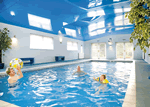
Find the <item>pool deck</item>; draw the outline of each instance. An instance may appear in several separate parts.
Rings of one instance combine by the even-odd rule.
[[[13,104],[0,100],[0,107],[20,107]]]
[[[150,76],[150,64],[149,64],[145,62],[139,62],[137,63],[136,61],[136,67],[135,65],[136,71],[136,107],[150,107],[150,79],[147,78]]]
[[[134,66],[132,72],[131,72],[129,81],[126,94],[125,97],[124,102],[122,106],[125,107],[149,107],[150,103],[149,98],[150,100],[150,80],[146,77],[150,76],[150,64],[149,64],[142,60],[118,60],[114,59],[110,60],[104,59],[106,60],[92,59],[83,59],[81,60],[70,61],[62,62],[58,62],[42,64],[37,64],[29,66],[24,66],[22,70],[22,72],[32,71],[36,70],[40,70],[42,69],[54,67],[67,65],[80,63],[84,62],[93,61],[107,61],[116,62],[121,61],[129,62],[133,61]],[[20,107],[9,103],[5,102],[1,100],[0,101],[0,107]],[[0,75],[6,75],[5,70],[6,69],[0,69]]]

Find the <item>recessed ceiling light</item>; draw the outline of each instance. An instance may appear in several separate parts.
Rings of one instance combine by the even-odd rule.
[[[12,11],[9,13],[13,16],[15,16],[15,15],[14,11]]]

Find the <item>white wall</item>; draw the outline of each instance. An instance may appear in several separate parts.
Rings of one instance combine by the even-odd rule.
[[[148,51],[145,53],[145,61],[150,64],[150,56],[147,55],[150,54],[150,47],[145,49]]]
[[[4,27],[8,28],[10,32],[9,36],[12,38],[15,34],[18,41],[17,47],[12,45],[12,49],[7,50],[5,53],[4,59],[5,67],[9,66],[9,61],[10,63],[11,59],[18,57],[16,58],[23,58],[34,57],[35,59],[35,63],[50,62],[56,61],[55,60],[55,56],[65,56],[65,60],[79,59],[78,58],[78,54],[80,51],[80,46],[82,45],[84,48],[84,42],[79,40],[71,39],[72,38],[63,37],[63,40],[61,45],[59,41],[59,36],[54,34],[46,33],[39,31],[29,29],[12,25],[1,23],[0,24],[0,29],[3,29]],[[44,36],[53,37],[54,43],[54,50],[46,50],[34,49],[30,49],[30,33]],[[68,51],[67,48],[67,42],[68,40],[76,42],[78,42],[78,51]],[[84,53],[84,50],[83,51]]]
[[[105,42],[106,44],[106,59],[116,59],[116,42],[129,42],[129,39],[131,35],[129,34],[123,34],[121,35],[115,35],[107,36],[96,39],[90,40],[91,41],[86,41],[84,42],[85,50],[84,48],[85,55],[84,53],[85,58],[91,58],[91,43],[97,43],[98,39],[100,44],[100,42]],[[133,54],[133,59],[139,60],[137,59],[142,59],[142,51],[141,51],[139,46],[137,46]],[[112,38],[113,39],[113,43],[112,45],[113,49],[111,50],[109,50],[109,46],[108,41],[109,38]],[[134,41],[134,45],[136,44]],[[122,39],[127,39],[125,40]]]

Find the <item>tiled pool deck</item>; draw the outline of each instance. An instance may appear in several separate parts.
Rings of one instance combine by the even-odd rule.
[[[149,64],[142,60],[133,60],[133,64],[135,65],[130,75],[130,79],[128,85],[126,94],[123,105],[121,106],[126,107],[149,107],[150,103],[150,80],[146,77],[150,76],[150,64]],[[56,63],[55,62],[53,63],[37,64],[30,66],[24,66],[22,70],[22,72],[38,70],[52,67],[61,66],[72,64],[80,63],[90,61],[123,61],[127,61],[131,62],[131,60],[99,60],[87,59],[84,59],[80,60],[68,61]],[[12,104],[5,102],[1,100],[0,101],[0,107],[19,107]],[[5,70],[6,69],[0,69],[0,75],[6,75]]]

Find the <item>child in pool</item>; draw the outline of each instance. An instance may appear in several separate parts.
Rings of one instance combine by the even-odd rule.
[[[75,73],[82,74],[80,73],[88,74],[86,73],[85,72],[80,70],[80,66],[78,66],[77,68],[77,72],[76,70],[72,75],[74,75]]]
[[[106,84],[110,82],[106,79],[106,75],[102,74],[104,75],[102,75],[99,77],[97,77],[96,80],[94,76],[93,79],[101,83]]]
[[[106,75],[102,74],[104,75],[102,75],[99,77],[96,78],[96,80],[94,76],[93,79],[103,84],[94,90],[98,92],[94,93],[96,94],[99,94],[100,90],[102,89],[104,93],[104,90],[107,85],[106,84],[110,82],[106,79]],[[97,90],[98,90],[99,91],[97,91]]]
[[[13,68],[12,67],[8,67],[6,70],[6,72],[9,76],[8,81],[8,83],[13,84],[11,83],[16,83],[18,79],[22,78],[23,76],[22,72],[21,71],[20,66],[17,66],[17,70],[19,71],[20,76],[15,75],[15,72]]]

